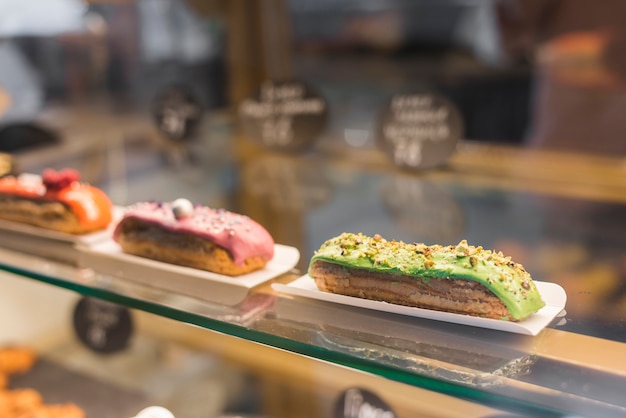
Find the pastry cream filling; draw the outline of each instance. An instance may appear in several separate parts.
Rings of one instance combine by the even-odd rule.
[[[395,241],[388,241],[378,235],[371,237],[358,233],[344,233],[339,236],[329,239],[315,253],[311,260],[311,265],[318,260],[337,264],[350,268],[355,268],[389,274],[389,280],[394,281],[394,275],[402,274],[426,281],[432,278],[444,278],[470,280],[481,283],[503,302],[515,320],[522,319],[539,310],[545,305],[530,275],[521,265],[498,253],[478,247],[468,245],[465,239],[455,246],[412,244]]]

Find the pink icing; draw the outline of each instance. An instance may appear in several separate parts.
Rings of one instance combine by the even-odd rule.
[[[246,259],[253,256],[261,256],[267,261],[272,260],[274,253],[274,240],[265,228],[245,215],[238,214],[222,209],[215,209],[199,205],[194,206],[193,213],[181,219],[176,219],[172,209],[172,202],[143,202],[129,206],[114,232],[113,237],[117,241],[119,234],[120,226],[126,219],[133,218],[153,223],[171,231],[191,234],[209,239],[230,252],[236,265],[243,265]]]

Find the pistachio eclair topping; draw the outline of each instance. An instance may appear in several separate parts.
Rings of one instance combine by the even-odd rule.
[[[378,272],[389,273],[392,281],[394,274],[402,274],[426,281],[432,278],[443,278],[471,280],[481,283],[492,291],[508,308],[513,318],[522,319],[535,312],[545,305],[530,275],[522,266],[501,253],[470,245],[464,240],[456,245],[444,246],[440,245],[410,244],[398,241],[388,241],[379,235],[372,237],[359,233],[344,233],[325,242],[315,253],[310,264],[318,260],[339,264],[349,268],[358,268]]]

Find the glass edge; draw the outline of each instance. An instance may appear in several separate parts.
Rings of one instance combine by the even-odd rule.
[[[9,273],[69,290],[88,297],[93,297],[181,322],[198,326],[204,329],[222,333],[249,341],[285,350],[289,352],[328,362],[389,379],[401,383],[429,390],[498,409],[535,416],[539,414],[543,417],[559,417],[569,414],[551,407],[497,394],[490,393],[458,384],[412,373],[404,370],[382,365],[376,362],[350,356],[346,354],[292,340],[287,338],[262,332],[243,326],[213,319],[201,315],[143,300],[100,288],[79,284],[47,275],[0,263],[0,269]]]

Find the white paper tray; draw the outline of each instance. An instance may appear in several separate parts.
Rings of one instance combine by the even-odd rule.
[[[290,283],[286,284],[276,283],[272,285],[274,290],[287,294],[315,299],[323,301],[416,317],[497,330],[528,335],[536,335],[552,321],[564,309],[567,297],[563,288],[558,284],[534,281],[545,302],[546,306],[523,321],[515,322],[499,320],[411,307],[341,295],[320,291],[315,284],[314,280],[307,274]]]
[[[79,248],[79,264],[83,267],[90,268],[97,272],[114,276],[166,290],[221,304],[232,305],[239,303],[246,297],[251,289],[265,282],[291,270],[299,262],[300,254],[296,248],[275,243],[275,250],[274,257],[263,269],[239,276],[233,277],[188,267],[180,266],[124,253],[116,242],[112,240],[107,240],[88,247]]]

